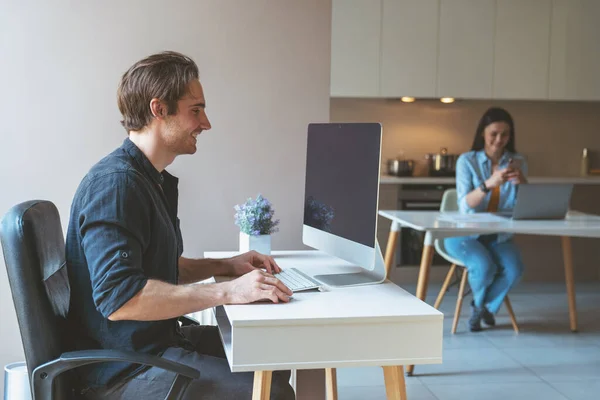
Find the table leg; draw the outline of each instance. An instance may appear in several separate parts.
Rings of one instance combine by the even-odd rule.
[[[577,333],[577,317],[576,306],[575,287],[573,273],[571,238],[563,235],[562,240],[562,245],[566,285],[570,319],[570,330]]]
[[[324,371],[326,371],[326,396],[327,400],[338,400],[337,383],[337,374],[335,368],[328,368]]]
[[[253,393],[252,400],[269,400],[270,398],[271,385],[272,375],[272,371],[256,371],[254,374]]]
[[[391,271],[397,246],[397,240],[399,235],[400,225],[396,222],[392,222],[391,228],[386,247],[385,257],[384,261],[386,270],[386,278],[390,278],[390,271]]]
[[[416,297],[421,300],[425,301],[426,296],[427,292],[429,275],[431,267],[432,259],[434,254],[433,239],[431,233],[427,232],[425,236],[425,241],[424,243],[419,273],[416,293]],[[407,375],[412,375],[414,369],[414,365],[409,365],[407,368]]]
[[[324,369],[303,369],[301,370],[296,370],[296,400],[326,400],[326,375]]]
[[[386,390],[387,400],[407,400],[403,366],[387,366],[383,367],[385,384]]]

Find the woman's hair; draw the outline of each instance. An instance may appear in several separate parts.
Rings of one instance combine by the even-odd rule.
[[[515,127],[514,122],[510,114],[504,108],[492,107],[487,110],[481,118],[477,127],[471,150],[478,151],[484,149],[485,145],[484,131],[486,127],[495,122],[504,122],[508,124],[510,128],[510,137],[506,147],[509,152],[516,153],[515,136]]]

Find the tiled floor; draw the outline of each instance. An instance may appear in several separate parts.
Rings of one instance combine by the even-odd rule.
[[[408,400],[449,400],[494,399],[529,400],[533,399],[556,400],[587,400],[600,399],[600,284],[577,284],[577,300],[579,333],[570,333],[568,310],[564,284],[521,284],[510,293],[511,302],[521,331],[518,335],[513,332],[506,310],[502,308],[497,318],[497,326],[478,333],[468,332],[465,321],[469,314],[468,304],[470,297],[464,300],[461,320],[456,334],[451,336],[450,331],[456,300],[456,288],[452,289],[444,300],[441,310],[445,315],[443,364],[417,366],[413,377],[406,377]],[[338,370],[338,391],[340,400],[377,400],[386,398],[383,377],[382,368],[348,368]],[[440,286],[430,285],[428,303],[432,305]],[[414,286],[405,288],[414,294]]]

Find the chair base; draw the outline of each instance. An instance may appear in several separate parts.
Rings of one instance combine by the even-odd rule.
[[[465,291],[468,275],[468,270],[464,267],[460,266],[463,270],[459,288],[458,296],[455,311],[452,327],[452,334],[456,333],[462,307],[463,300],[465,296]],[[441,304],[450,284],[453,275],[457,269],[457,264],[452,264],[445,279],[439,294],[434,305],[434,308],[438,309]],[[508,296],[505,296],[504,303],[506,307],[515,333],[519,333],[519,329],[513,309]]]

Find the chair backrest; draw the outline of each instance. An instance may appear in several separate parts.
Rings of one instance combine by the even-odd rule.
[[[3,218],[0,227],[0,237],[10,285],[24,349],[29,376],[39,366],[58,357],[65,351],[71,350],[64,345],[68,330],[65,329],[65,319],[69,308],[70,290],[65,259],[65,244],[58,211],[54,204],[48,201],[29,201],[15,206],[8,211]],[[68,398],[67,391],[63,390],[66,378],[55,381],[55,399]]]
[[[457,194],[456,189],[448,189],[444,192],[440,208],[440,212],[450,212],[459,210]],[[453,264],[462,265],[462,264],[448,254],[445,248],[443,240],[435,240],[434,245],[435,249],[440,255]]]
[[[448,189],[444,192],[440,208],[440,211],[444,212],[457,211],[459,210],[458,204],[457,193],[456,189]]]

